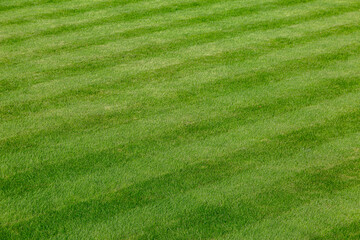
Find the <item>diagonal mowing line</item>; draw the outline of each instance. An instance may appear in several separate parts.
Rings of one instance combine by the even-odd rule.
[[[11,44],[16,43],[36,37],[43,36],[53,35],[57,35],[65,32],[81,30],[85,28],[90,27],[100,26],[105,24],[123,21],[125,22],[134,20],[134,19],[138,20],[144,17],[153,16],[157,14],[162,14],[179,10],[184,10],[190,8],[197,7],[197,4],[191,3],[178,3],[170,5],[152,9],[139,10],[134,12],[119,14],[119,15],[104,17],[100,19],[73,24],[66,24],[54,27],[50,29],[43,30],[25,35],[21,35],[4,38],[0,40],[0,44]],[[255,10],[270,7],[277,7],[291,5],[293,4],[285,4],[283,0],[278,0],[274,4],[268,3],[247,7],[240,7],[239,9],[235,9],[235,11],[250,13],[250,9]],[[204,3],[211,4],[217,1],[216,0],[205,0],[207,1]],[[294,4],[299,4],[299,2],[294,2]],[[200,0],[193,0],[196,1],[203,2]],[[308,0],[309,2],[316,0]]]
[[[332,16],[341,14],[345,12],[351,11],[354,9],[342,8],[335,12],[327,10],[322,12],[318,12],[303,16],[298,16],[267,22],[255,23],[245,26],[241,26],[228,32],[218,31],[213,32],[202,35],[199,36],[202,42],[205,43],[213,42],[219,39],[235,35],[240,31],[250,31],[270,29],[274,29],[298,23],[299,20],[303,21],[307,21],[328,16]],[[96,59],[92,61],[83,62],[60,68],[45,70],[37,74],[36,79],[36,83],[42,82],[46,79],[47,81],[57,77],[72,75],[81,75],[85,71],[87,72],[114,66],[119,65],[118,61],[113,60],[117,58],[122,58],[124,52],[116,53],[101,60]],[[32,79],[27,76],[22,78],[18,76],[18,80],[13,79],[8,81],[4,80],[0,82],[0,84],[5,91],[15,90],[23,86],[23,84],[29,85],[28,84]],[[192,40],[185,39],[185,41],[189,41],[189,44],[198,44]],[[162,53],[160,48],[159,52],[154,52],[160,54]],[[26,83],[20,83],[26,79]]]
[[[326,65],[333,61],[343,60],[347,59],[355,53],[359,46],[355,45],[345,45],[345,46],[330,53],[323,53],[316,56],[307,57],[299,59],[295,59],[284,61],[281,65],[277,66],[271,66],[270,70],[268,66],[261,68],[254,72],[253,70],[247,74],[242,72],[241,74],[234,78],[230,78],[230,81],[237,83],[241,88],[246,87],[246,88],[250,87],[255,83],[259,84],[268,82],[270,80],[276,79],[278,75],[282,76],[284,70],[298,71],[300,69],[306,70],[307,69],[321,68]],[[229,81],[226,77],[225,79],[221,79],[218,81]],[[123,123],[130,123],[125,119],[126,121]],[[262,78],[261,82],[257,81]],[[132,112],[131,108],[129,112]],[[126,119],[127,115],[124,116]],[[74,125],[78,126],[77,124]]]
[[[252,6],[240,7],[234,9],[224,10],[220,12],[210,14],[201,16],[195,16],[190,18],[177,20],[169,22],[170,21],[165,21],[165,23],[159,24],[155,26],[137,27],[133,29],[128,30],[110,34],[105,37],[103,36],[90,39],[86,39],[85,42],[73,42],[68,45],[49,48],[43,50],[39,50],[38,54],[52,53],[56,52],[60,50],[68,50],[81,48],[85,46],[92,45],[100,45],[104,44],[108,42],[117,41],[121,39],[126,39],[141,36],[145,34],[151,33],[158,32],[170,29],[182,28],[210,21],[214,22],[233,17],[246,15],[251,14],[255,14],[259,12],[273,9],[277,9],[279,4],[282,0],[278,0],[278,1],[274,3],[270,3],[260,4]],[[133,19],[124,17],[125,21],[130,21]],[[172,18],[169,16],[170,20]]]
[[[193,62],[195,63],[199,62],[201,63],[196,65],[198,70],[202,64],[207,66],[213,63],[214,64],[222,60],[231,58],[231,61],[236,61],[243,60],[248,57],[254,58],[259,56],[264,55],[272,51],[282,49],[290,45],[293,46],[305,43],[314,39],[324,38],[326,37],[343,34],[349,34],[360,29],[360,27],[357,23],[353,25],[342,25],[325,29],[324,30],[311,32],[302,36],[291,38],[283,39],[279,39],[275,38],[275,40],[271,39],[263,43],[259,44],[250,45],[245,48],[237,49],[214,55],[207,56],[202,58],[198,58],[190,61],[189,63]],[[18,109],[26,109],[30,102],[26,101],[25,103],[21,103],[17,102],[9,105],[5,105],[1,106],[0,113],[7,115],[12,113],[20,110]],[[130,58],[133,58],[132,55],[142,55],[148,53],[148,48],[143,49],[138,49],[138,53],[131,51],[129,54]],[[93,84],[91,88],[102,88],[101,84]],[[51,98],[53,103],[57,98],[53,94]],[[66,102],[66,97],[71,97],[68,95],[63,95],[63,97]],[[83,88],[77,88],[77,91],[86,90]],[[110,85],[109,88],[118,87]],[[170,45],[168,49],[173,49]],[[34,111],[34,107],[31,107],[32,111]],[[40,102],[41,102],[45,99],[42,98]],[[32,100],[31,103],[35,103]]]
[[[37,222],[36,218],[42,222],[41,218],[50,214],[50,218],[45,217],[45,222],[57,216],[57,217],[65,216],[61,213],[65,213],[72,220],[77,214],[75,213],[84,208],[81,207],[90,208],[106,208],[105,213],[109,213],[109,208],[113,214],[114,214],[114,207],[117,211],[124,209],[126,211],[135,207],[142,206],[141,201],[141,194],[144,194],[144,204],[148,204],[152,203],[154,198],[147,196],[149,194],[153,194],[153,187],[149,187],[148,185],[159,185],[157,184],[152,184],[158,180],[164,183],[167,183],[178,180],[177,172],[173,172],[153,179],[130,186],[129,189],[122,189],[114,193],[110,193],[111,196],[104,197],[99,196],[98,198],[82,201],[74,206],[69,206],[62,209],[58,212],[58,210],[50,211],[45,215],[41,215],[35,218],[35,222]],[[308,136],[309,133],[313,134],[317,131],[321,132],[324,136],[318,136],[314,139],[311,139],[310,143],[306,143],[308,147],[311,145],[315,146],[321,143],[326,142],[329,138],[329,133],[323,130],[329,127],[326,126],[332,127],[339,128],[345,127],[343,128],[347,129],[347,127],[341,125],[341,121],[335,117],[331,121],[324,124],[320,124],[306,128],[300,128],[296,130],[288,132],[287,135],[274,135],[275,139],[278,138],[280,142],[285,143],[284,149],[288,144],[292,145],[293,141],[282,141],[287,138],[291,139],[296,138],[300,135]],[[190,176],[198,170],[204,169],[203,166],[209,163],[209,167],[213,166],[216,168],[206,168],[202,171],[215,170],[219,167],[221,168],[221,164],[228,164],[224,162],[218,162],[215,158],[213,163],[211,162],[192,165],[192,169],[188,170],[184,169],[179,171],[182,177],[184,174]],[[231,175],[235,174],[238,169],[230,165],[229,168],[222,169],[225,170],[230,171]],[[345,115],[340,115],[339,118],[350,119],[346,116],[352,116],[353,119],[357,118],[358,113]],[[267,148],[270,146],[263,146],[264,143],[259,142],[255,143],[263,147],[264,157],[266,156]],[[196,179],[191,178],[190,187],[199,185],[191,182],[195,180],[201,181],[204,180],[200,177],[199,179],[195,178]],[[90,210],[87,214],[102,214],[104,211]],[[338,138],[348,133],[347,131],[343,132],[339,135],[336,131],[332,131],[330,134],[336,134]],[[229,175],[225,174],[221,174],[217,177],[215,177],[215,181],[218,181]],[[239,154],[240,158],[248,155],[241,151],[235,154]],[[140,201],[135,201],[131,199],[134,197],[140,197]],[[156,191],[156,194],[160,194],[164,187],[160,187],[159,191]],[[299,146],[295,146],[295,149],[302,149],[301,143]],[[167,193],[165,197],[161,194],[162,198],[169,197]],[[230,154],[228,157],[233,158],[234,156]],[[169,184],[170,188],[174,186],[173,184]],[[225,158],[222,154],[219,158]],[[208,184],[206,178],[204,184]],[[187,186],[179,185],[180,188]],[[214,174],[219,173],[219,171],[215,171]],[[275,144],[273,141],[269,144]],[[175,190],[173,194],[178,193]],[[250,152],[250,156],[254,154]],[[204,176],[208,176],[208,174],[204,174]],[[290,156],[296,153],[291,153]],[[110,205],[110,208],[105,207]],[[71,217],[72,213],[75,216]],[[136,190],[138,186],[140,189]],[[21,225],[23,223],[16,223]],[[93,201],[97,202],[96,205]],[[319,130],[318,127],[322,127]],[[260,155],[256,157],[262,157]],[[214,183],[211,180],[210,183]],[[115,206],[111,205],[115,203]],[[60,214],[58,216],[56,212]],[[91,216],[89,219],[93,219]]]
[[[259,109],[258,104],[253,105],[239,109],[232,115],[227,114],[208,119],[205,121],[195,122],[190,125],[184,125],[162,133],[146,137],[138,142],[131,143],[104,150],[85,155],[84,157],[71,159],[56,165],[52,164],[44,164],[35,171],[23,172],[1,180],[1,188],[8,196],[13,194],[17,195],[37,189],[48,187],[52,180],[67,179],[73,176],[79,177],[92,171],[94,165],[101,169],[119,166],[138,157],[135,155],[123,153],[128,152],[135,151],[135,149],[146,149],[147,146],[153,146],[158,150],[164,150],[185,142],[195,141],[200,140],[203,135],[212,136],[230,130],[243,124],[249,124],[257,116],[262,115],[262,119],[269,118],[274,115],[283,113],[287,111],[292,111],[322,101],[337,97],[343,94],[355,91],[353,88],[360,85],[356,84],[357,78],[351,83],[348,79],[342,80],[329,79],[324,83],[314,86],[314,90],[310,91],[306,89],[298,96],[288,96],[275,99],[268,103],[261,104],[262,108]],[[341,91],[337,90],[345,81],[350,89],[345,88]],[[115,150],[120,148],[123,149],[121,153]],[[286,103],[292,102],[290,108]],[[159,142],[166,143],[160,145]],[[325,91],[328,95],[324,95]]]
[[[6,5],[0,4],[0,13],[3,12],[5,12],[11,10],[16,10],[30,7],[40,5],[54,4],[54,0],[53,2],[52,0],[37,0],[35,1],[25,1],[24,3],[20,4]],[[64,3],[65,3],[71,0],[62,0],[58,1],[55,1],[57,4]]]
[[[52,20],[71,16],[75,16],[93,11],[97,11],[105,9],[112,9],[116,7],[122,6],[121,10],[124,6],[132,4],[131,1],[127,3],[123,1],[116,1],[111,4],[106,2],[92,3],[74,7],[61,9],[57,9],[53,11],[44,13],[42,12],[29,16],[22,17],[14,19],[9,19],[8,17],[5,21],[0,21],[0,26],[5,26],[15,24],[21,24],[28,23],[42,19],[50,19]],[[216,0],[208,0],[204,1],[192,0],[192,2],[181,2],[171,3],[165,6],[173,6],[177,11],[182,10],[188,9],[187,4],[190,9],[192,4],[194,7],[198,7],[207,6],[213,3],[216,3]],[[133,12],[135,15],[139,15],[140,20],[144,12],[147,11],[153,12],[152,8],[148,9],[142,10],[138,10],[131,12],[126,13],[130,16]],[[226,0],[222,2],[231,2],[237,0]],[[158,2],[159,1],[154,1],[154,7]],[[136,1],[135,3],[141,3],[141,1]],[[153,8],[155,9],[161,9],[159,8]],[[149,4],[149,2],[146,3]],[[138,7],[141,8],[141,6]]]

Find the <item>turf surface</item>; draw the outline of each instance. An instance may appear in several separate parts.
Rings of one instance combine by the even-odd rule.
[[[355,0],[141,0],[0,0],[0,158],[1,162],[0,195],[0,239],[360,239],[360,2]]]

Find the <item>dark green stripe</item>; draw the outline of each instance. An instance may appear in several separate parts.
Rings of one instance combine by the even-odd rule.
[[[56,77],[72,76],[91,71],[108,67],[115,66],[123,62],[135,61],[144,58],[143,53],[139,56],[130,53],[126,58],[126,52],[121,52],[119,53],[115,53],[110,56],[102,58],[101,60],[95,59],[84,62],[73,64],[69,66],[53,69],[46,70],[38,73],[34,76],[21,77],[17,79],[2,80],[0,83],[0,87],[5,91],[15,90],[25,86],[23,85],[29,86],[30,83],[34,84],[53,79]],[[180,46],[189,46],[204,43],[214,42],[222,38],[227,37],[235,36],[246,31],[273,29],[280,28],[304,21],[307,21],[323,17],[339,15],[348,11],[352,11],[353,8],[346,7],[333,11],[325,10],[321,12],[314,13],[303,16],[290,17],[288,18],[278,20],[261,22],[254,23],[226,30],[218,31],[197,35],[183,39],[184,42],[175,43],[175,45],[180,44]],[[154,55],[163,53],[165,49],[160,47],[156,52],[156,47],[153,53]],[[169,43],[168,50],[173,49],[179,49],[179,45],[177,48]],[[148,51],[152,50],[147,45]]]
[[[177,127],[167,131],[162,132],[129,144],[120,145],[114,148],[89,153],[80,158],[71,159],[55,164],[44,164],[33,171],[25,172],[0,180],[0,187],[5,194],[16,195],[22,194],[25,192],[36,190],[47,187],[55,180],[63,179],[65,180],[75,176],[80,177],[91,172],[112,167],[118,167],[129,161],[134,161],[145,156],[149,157],[153,153],[142,151],[150,146],[157,151],[163,151],[180,145],[202,140],[204,136],[210,137],[230,131],[242,125],[254,123],[258,120],[259,116],[263,119],[267,119],[277,115],[296,110],[325,100],[332,99],[359,89],[359,78],[342,78],[338,79],[329,79],[321,84],[315,86],[311,89],[306,89],[298,96],[289,96],[277,99],[272,103],[258,105],[258,104],[247,107],[230,106],[223,106],[227,111],[220,116],[187,124],[181,124]],[[104,124],[104,120],[109,121],[109,118],[105,118],[100,124]],[[118,116],[113,116],[115,121]],[[90,116],[87,120],[94,119]],[[85,125],[85,122],[78,125]],[[34,139],[27,142],[34,142]],[[109,123],[105,124],[109,127]]]
[[[126,22],[134,20],[138,20],[142,18],[151,16],[160,15],[167,13],[178,11],[200,6],[205,6],[216,2],[216,0],[208,0],[204,1],[200,0],[195,0],[192,2],[179,3],[171,4],[152,9],[145,9],[137,10],[133,12],[127,12],[123,13],[113,16],[109,16],[99,19],[89,21],[76,24],[67,24],[25,35],[7,37],[0,40],[0,44],[11,44],[16,43],[33,38],[33,37],[55,35],[67,32],[81,30],[85,28],[98,26],[100,25],[117,22]]]
[[[33,0],[31,1],[25,1],[24,3],[9,5],[4,4],[0,4],[0,12],[3,12],[11,10],[16,10],[18,9],[30,7],[40,5],[47,4],[52,3],[50,4],[57,3],[65,3],[71,0]]]
[[[239,196],[234,200],[229,200],[225,199],[221,205],[205,204],[177,216],[174,216],[172,221],[157,223],[146,229],[144,234],[139,234],[136,239],[168,239],[186,234],[186,238],[197,239],[201,239],[219,237],[236,229],[240,229],[247,225],[260,221],[268,217],[274,218],[295,208],[311,202],[317,199],[328,197],[337,192],[356,186],[360,185],[360,159],[348,161],[329,169],[307,169],[290,178],[282,179],[275,184],[268,188],[269,190],[261,193],[254,199],[250,201],[242,200],[243,196]],[[354,231],[359,237],[359,231]]]
[[[303,129],[284,135],[277,136],[267,142],[263,142],[244,150],[240,150],[227,156],[222,156],[212,161],[200,163],[185,169],[135,184],[127,188],[114,193],[104,195],[99,198],[80,202],[57,211],[48,211],[45,215],[4,227],[8,231],[15,231],[22,235],[28,235],[34,237],[38,234],[50,236],[56,233],[66,221],[77,221],[84,222],[105,220],[111,216],[133,208],[147,205],[191,189],[214,183],[232,175],[239,174],[258,162],[264,163],[267,159],[287,157],[305,149],[311,149],[331,139],[345,135],[360,130],[359,126],[356,130],[354,127],[360,116],[360,111],[341,116],[325,123]],[[263,193],[253,203],[261,205],[264,212],[260,216],[272,213],[281,213],[310,200],[316,196],[308,189],[311,187],[315,188],[323,194],[336,191],[359,184],[359,179],[347,178],[341,178],[341,174],[336,174],[338,170],[344,174],[359,174],[360,167],[359,160],[347,162],[352,167],[337,167],[325,170],[307,170],[291,179],[296,189],[286,189],[289,179],[283,180],[273,186],[277,191],[271,191]],[[343,181],[339,184],[328,184],[326,189],[322,187],[325,178],[332,182]],[[294,199],[288,204],[283,206],[280,204],[290,199]],[[173,229],[181,228],[182,223]],[[41,233],[35,229],[42,229]],[[264,210],[263,206],[268,206]],[[294,205],[290,203],[298,203]]]
[[[211,89],[219,88],[226,83],[232,85],[233,88],[242,89],[249,88],[261,84],[265,84],[272,81],[278,81],[289,76],[289,74],[302,70],[318,69],[325,67],[332,62],[343,61],[347,59],[360,51],[360,46],[355,45],[351,45],[335,51],[300,59],[292,60],[271,68],[262,69],[232,77],[233,78],[221,79],[214,83],[214,87],[207,86]],[[90,115],[82,121],[78,119],[74,122],[69,122],[60,126],[55,130],[43,130],[11,138],[5,139],[0,142],[0,147],[13,151],[17,151],[22,148],[27,147],[33,147],[37,145],[35,139],[39,136],[53,134],[57,137],[60,130],[62,133],[93,127],[100,124],[111,123],[112,119],[116,119],[116,124],[123,124],[133,121],[135,112],[142,114],[147,114],[149,110],[144,102],[144,104],[135,104],[136,108],[131,108],[126,112],[115,113],[115,118],[108,115],[102,116],[98,116]],[[173,77],[177,71],[169,70],[171,71],[165,73],[161,71],[160,76],[152,75],[146,75],[145,79],[161,79],[161,77]],[[122,88],[122,86],[112,86],[115,88]],[[141,77],[137,76],[136,79],[141,81]],[[144,115],[140,115],[137,119],[144,117]],[[196,61],[196,63],[201,62],[207,62],[204,60],[202,61]],[[135,110],[137,109],[141,106],[141,110]],[[110,119],[110,121],[104,120],[106,119]],[[190,63],[189,65],[195,65]]]
[[[91,45],[101,45],[109,42],[116,41],[123,39],[140,36],[144,34],[152,33],[162,31],[169,29],[180,28],[187,27],[196,24],[212,21],[219,21],[227,18],[257,13],[261,11],[275,9],[279,7],[284,6],[283,0],[278,0],[280,1],[270,3],[266,3],[253,6],[234,8],[236,9],[225,10],[219,13],[211,14],[210,15],[193,17],[188,19],[180,20],[176,21],[172,23],[158,26],[154,26],[142,27],[127,31],[119,33],[112,34],[109,36],[104,36],[97,38],[96,37],[89,40],[77,42],[73,44],[45,49],[37,52],[38,55],[58,52],[60,50],[72,50]],[[183,7],[185,8],[190,7],[201,6],[205,6],[214,2],[214,0],[207,0],[206,2],[202,1],[185,4]],[[135,19],[134,18],[121,15],[115,16],[121,18],[126,21]],[[176,11],[181,10],[180,6],[175,5],[173,6],[166,6],[162,8],[169,8],[171,9],[176,8]],[[152,11],[157,11],[162,14],[161,7],[160,9],[155,9]],[[141,12],[135,14],[137,15],[141,14]],[[145,11],[143,15],[147,16]],[[128,15],[133,13],[124,13]],[[82,29],[81,25],[78,29]],[[4,39],[5,43],[8,40]],[[135,18],[139,20],[139,17]],[[84,24],[89,24],[87,23],[81,23]]]
[[[153,16],[158,14],[162,14],[199,6],[199,5],[204,6],[216,2],[216,0],[206,0],[205,5],[203,0],[194,0],[194,2],[186,3],[177,3],[173,5],[156,8],[149,10],[143,10],[135,12],[119,14],[114,16],[106,17],[92,21],[76,24],[64,25],[45,30],[35,33],[28,35],[15,36],[6,38],[0,40],[0,44],[11,44],[20,42],[34,37],[41,36],[55,35],[60,34],[65,32],[81,30],[85,28],[97,26],[109,23],[112,23],[122,21],[128,21],[136,19],[140,19],[144,17]],[[306,3],[311,2],[316,0],[292,1],[277,0],[278,2],[261,4],[256,6],[248,7],[242,7],[238,9],[230,10],[228,13],[232,15],[239,11],[241,15],[242,14],[247,13],[247,14],[258,11],[261,9],[273,7],[283,7],[302,3]],[[354,4],[357,6],[360,4]]]
[[[282,49],[286,47],[302,44],[313,40],[343,34],[349,34],[360,29],[358,24],[353,25],[346,25],[338,26],[317,32],[304,34],[304,36],[292,38],[278,38],[248,47],[239,49],[232,52],[230,51],[213,56],[206,56],[205,58],[192,60],[192,63],[199,62],[195,67],[199,70],[207,67],[211,64],[213,66],[221,60],[223,63],[227,64],[227,58],[230,63],[234,61],[241,61],[250,57],[252,58],[260,56],[276,50]],[[54,107],[58,107],[65,106],[71,102],[83,99],[95,99],[101,96],[101,90],[105,87],[100,84],[92,84],[94,85],[79,88],[75,90],[68,91],[57,96],[53,96],[49,98],[32,101],[28,101],[21,103],[17,103],[1,106],[0,113],[3,117],[4,120],[15,117],[19,117],[23,114],[33,113]],[[170,51],[177,47],[177,43],[173,42],[166,45],[162,44],[157,48],[152,45],[146,46],[123,54],[125,59],[128,55],[128,62],[133,58],[139,58],[157,52]],[[119,89],[117,85],[110,84],[107,88],[110,89]],[[209,87],[207,85],[204,87],[211,89],[218,86]],[[133,89],[136,83],[130,84]],[[233,83],[229,87],[234,88]],[[218,85],[218,80],[214,84]],[[223,84],[223,79],[220,80]],[[121,89],[124,89],[123,85]]]
[[[349,240],[356,240],[360,239],[360,221],[356,221],[349,224],[340,226],[333,229],[328,233],[322,236],[319,236],[311,237],[312,240],[340,240],[344,239]]]
[[[0,26],[4,26],[14,24],[23,24],[42,19],[54,19],[66,17],[73,16],[86,13],[92,11],[97,10],[108,9],[116,7],[123,6],[130,3],[125,1],[114,1],[111,3],[107,2],[103,2],[95,3],[89,5],[72,8],[56,10],[49,13],[40,13],[38,14],[20,18],[7,20],[5,21],[0,21]],[[184,3],[178,2],[174,4],[170,4],[164,7],[159,8],[154,12],[156,14],[160,12],[159,10],[162,8],[165,10],[166,7],[173,8],[172,10],[184,10],[189,7],[193,7],[206,6],[213,3],[218,2],[215,0],[208,0],[200,1],[196,0],[198,1]],[[132,12],[127,12],[126,15],[130,16],[131,20],[140,18],[149,14],[145,15],[146,12],[150,13],[152,12],[146,9],[137,10]],[[139,15],[138,18],[133,18],[132,14]],[[225,0],[222,2],[229,1],[234,1],[232,0]]]

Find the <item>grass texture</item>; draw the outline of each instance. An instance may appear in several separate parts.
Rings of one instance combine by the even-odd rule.
[[[0,0],[0,239],[314,239],[360,239],[360,2],[355,0],[84,0]]]

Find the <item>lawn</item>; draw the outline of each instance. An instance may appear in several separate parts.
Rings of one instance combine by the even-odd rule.
[[[0,0],[0,239],[261,239],[324,239],[360,239],[360,2],[356,0],[90,0]]]

